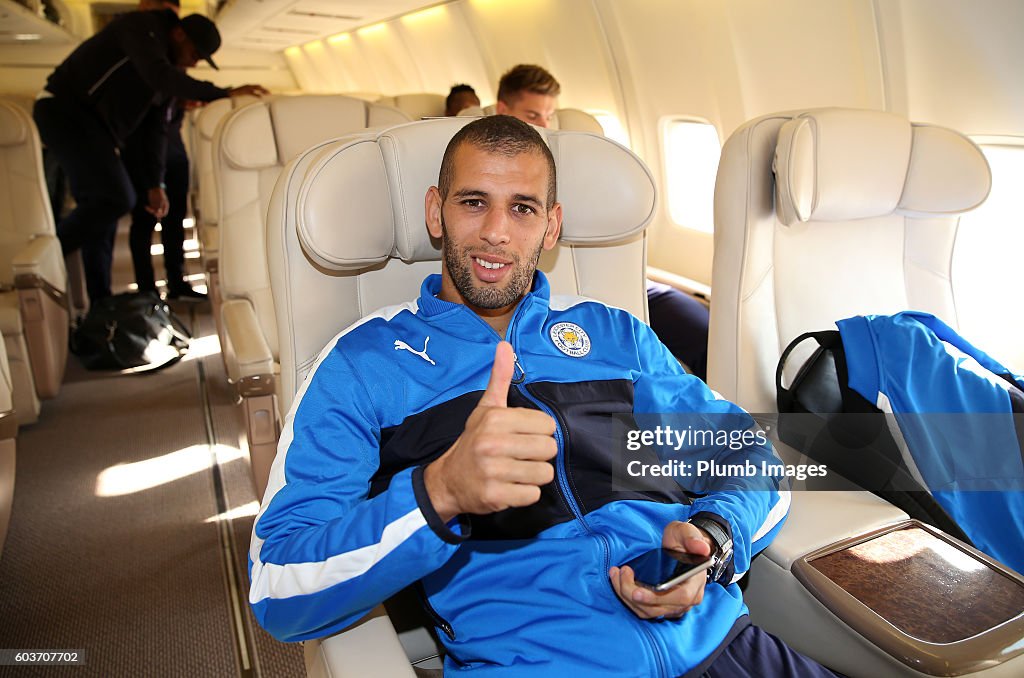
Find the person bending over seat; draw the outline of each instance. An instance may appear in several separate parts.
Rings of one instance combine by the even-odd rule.
[[[709,310],[693,297],[667,285],[648,281],[647,288],[650,322],[656,334],[669,348],[675,357],[700,379],[706,380],[709,321]],[[560,93],[560,84],[548,71],[537,65],[519,64],[500,77],[496,113],[509,115],[540,127],[548,128],[557,108],[557,98]]]
[[[56,225],[65,256],[81,248],[88,295],[93,302],[110,295],[113,246],[118,219],[135,205],[136,194],[120,153],[132,132],[142,136],[146,160],[137,181],[146,187],[145,208],[158,219],[168,211],[168,197],[162,184],[165,161],[168,101],[173,98],[207,101],[234,94],[263,93],[263,87],[247,85],[231,90],[191,78],[183,72],[202,59],[209,61],[222,42],[215,24],[197,13],[180,20],[172,10],[167,10],[130,12],[113,19],[106,27],[77,47],[50,75],[34,106],[33,115],[42,141],[55,156],[68,179],[77,207]]]
[[[535,270],[541,252],[556,246],[562,222],[552,153],[534,128],[506,115],[477,119],[454,135],[444,154],[437,184],[425,196],[427,229],[442,245],[442,273],[425,278],[418,301],[380,310],[341,332],[320,356],[287,416],[275,467],[251,540],[251,603],[259,623],[280,640],[295,641],[329,635],[351,624],[394,593],[418,581],[446,648],[445,670],[529,676],[554,675],[674,676],[708,671],[712,675],[834,675],[750,624],[736,580],[781,527],[789,497],[774,484],[760,491],[714,491],[692,500],[671,478],[652,491],[612,490],[613,461],[603,427],[613,412],[718,412],[749,419],[738,407],[720,400],[701,381],[686,373],[645,324],[623,311],[583,298],[552,300],[545,275]],[[662,594],[637,586],[626,560],[660,544],[699,555],[721,555],[714,579],[700,576]],[[753,462],[776,459],[768,445],[745,447],[736,454]],[[589,334],[588,353],[568,350]]]

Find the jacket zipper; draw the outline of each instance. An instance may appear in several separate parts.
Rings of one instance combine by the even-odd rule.
[[[569,485],[565,463],[567,444],[568,428],[561,414],[554,406],[532,392],[526,383],[526,372],[521,363],[513,341],[513,330],[524,306],[521,302],[514,313],[506,332],[505,340],[511,344],[514,352],[515,366],[512,382],[520,393],[541,410],[554,418],[556,422],[555,436],[559,452],[556,458],[556,475],[563,499],[576,519],[584,528],[587,533],[597,538],[601,546],[604,557],[604,573],[610,569],[610,546],[606,537],[592,529],[583,516],[575,496]],[[664,676],[668,675],[656,643],[649,629],[643,625],[645,621],[636,619],[640,633],[650,647],[658,669],[658,674]],[[478,320],[487,327],[500,339],[500,335],[480,317],[473,313]]]
[[[423,585],[421,581],[417,581],[416,590],[420,598],[424,609],[437,627],[441,629],[450,640],[454,641],[457,638],[453,628],[435,609],[430,602]]]
[[[601,545],[604,556],[604,573],[610,569],[610,546],[606,537],[602,534],[593,530],[583,516],[574,494],[569,486],[565,461],[567,444],[568,428],[560,412],[551,404],[532,391],[529,385],[516,387],[528,398],[557,421],[555,432],[560,452],[557,459],[556,472],[562,494],[575,517],[584,527],[589,534],[596,537]],[[643,619],[635,619],[640,633],[650,646],[658,671],[658,675],[668,675],[655,639]],[[561,431],[565,431],[564,438]]]
[[[91,97],[104,82],[115,72],[129,60],[127,56],[116,63],[101,76],[99,80],[92,85],[87,91],[87,96]]]

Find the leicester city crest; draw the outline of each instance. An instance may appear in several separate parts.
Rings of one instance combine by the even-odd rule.
[[[582,358],[590,352],[591,346],[591,340],[585,331],[578,324],[567,322],[560,322],[552,326],[550,330],[550,337],[555,346],[563,353],[571,357]]]

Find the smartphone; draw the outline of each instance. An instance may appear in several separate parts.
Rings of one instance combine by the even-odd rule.
[[[628,566],[633,570],[636,584],[658,592],[666,591],[680,584],[692,576],[705,572],[713,566],[715,560],[710,556],[704,556],[663,548],[657,548],[649,551],[625,563],[624,566]]]

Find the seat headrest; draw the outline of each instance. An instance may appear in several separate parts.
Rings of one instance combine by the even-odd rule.
[[[776,210],[780,221],[787,225],[809,221],[839,221],[878,217],[894,213],[912,216],[954,214],[972,209],[982,203],[987,196],[992,181],[987,162],[975,144],[961,134],[945,128],[914,124],[899,116],[881,111],[834,109],[822,109],[802,113],[785,123],[779,131],[774,162],[776,178]]]
[[[12,103],[0,101],[0,146],[10,146],[22,144],[26,141],[29,135],[29,130],[27,116]]]
[[[441,260],[439,245],[431,240],[425,226],[424,200],[427,189],[436,184],[443,153],[451,137],[471,119],[447,118],[417,122],[341,140],[315,151],[320,155],[305,173],[298,200],[298,237],[308,256],[329,270],[354,270],[378,264],[393,256],[407,262]],[[560,242],[567,244],[590,245],[622,241],[643,230],[653,217],[656,198],[654,181],[646,165],[629,150],[608,139],[585,133],[538,130],[551,148],[556,163],[558,200],[563,204],[565,217]]]
[[[341,95],[304,95],[263,100],[241,108],[233,115],[223,133],[222,152],[232,165],[241,169],[261,169],[286,163],[307,149],[324,140],[348,134],[372,126],[391,125],[409,120],[408,116],[392,108],[369,103],[363,100]]]

